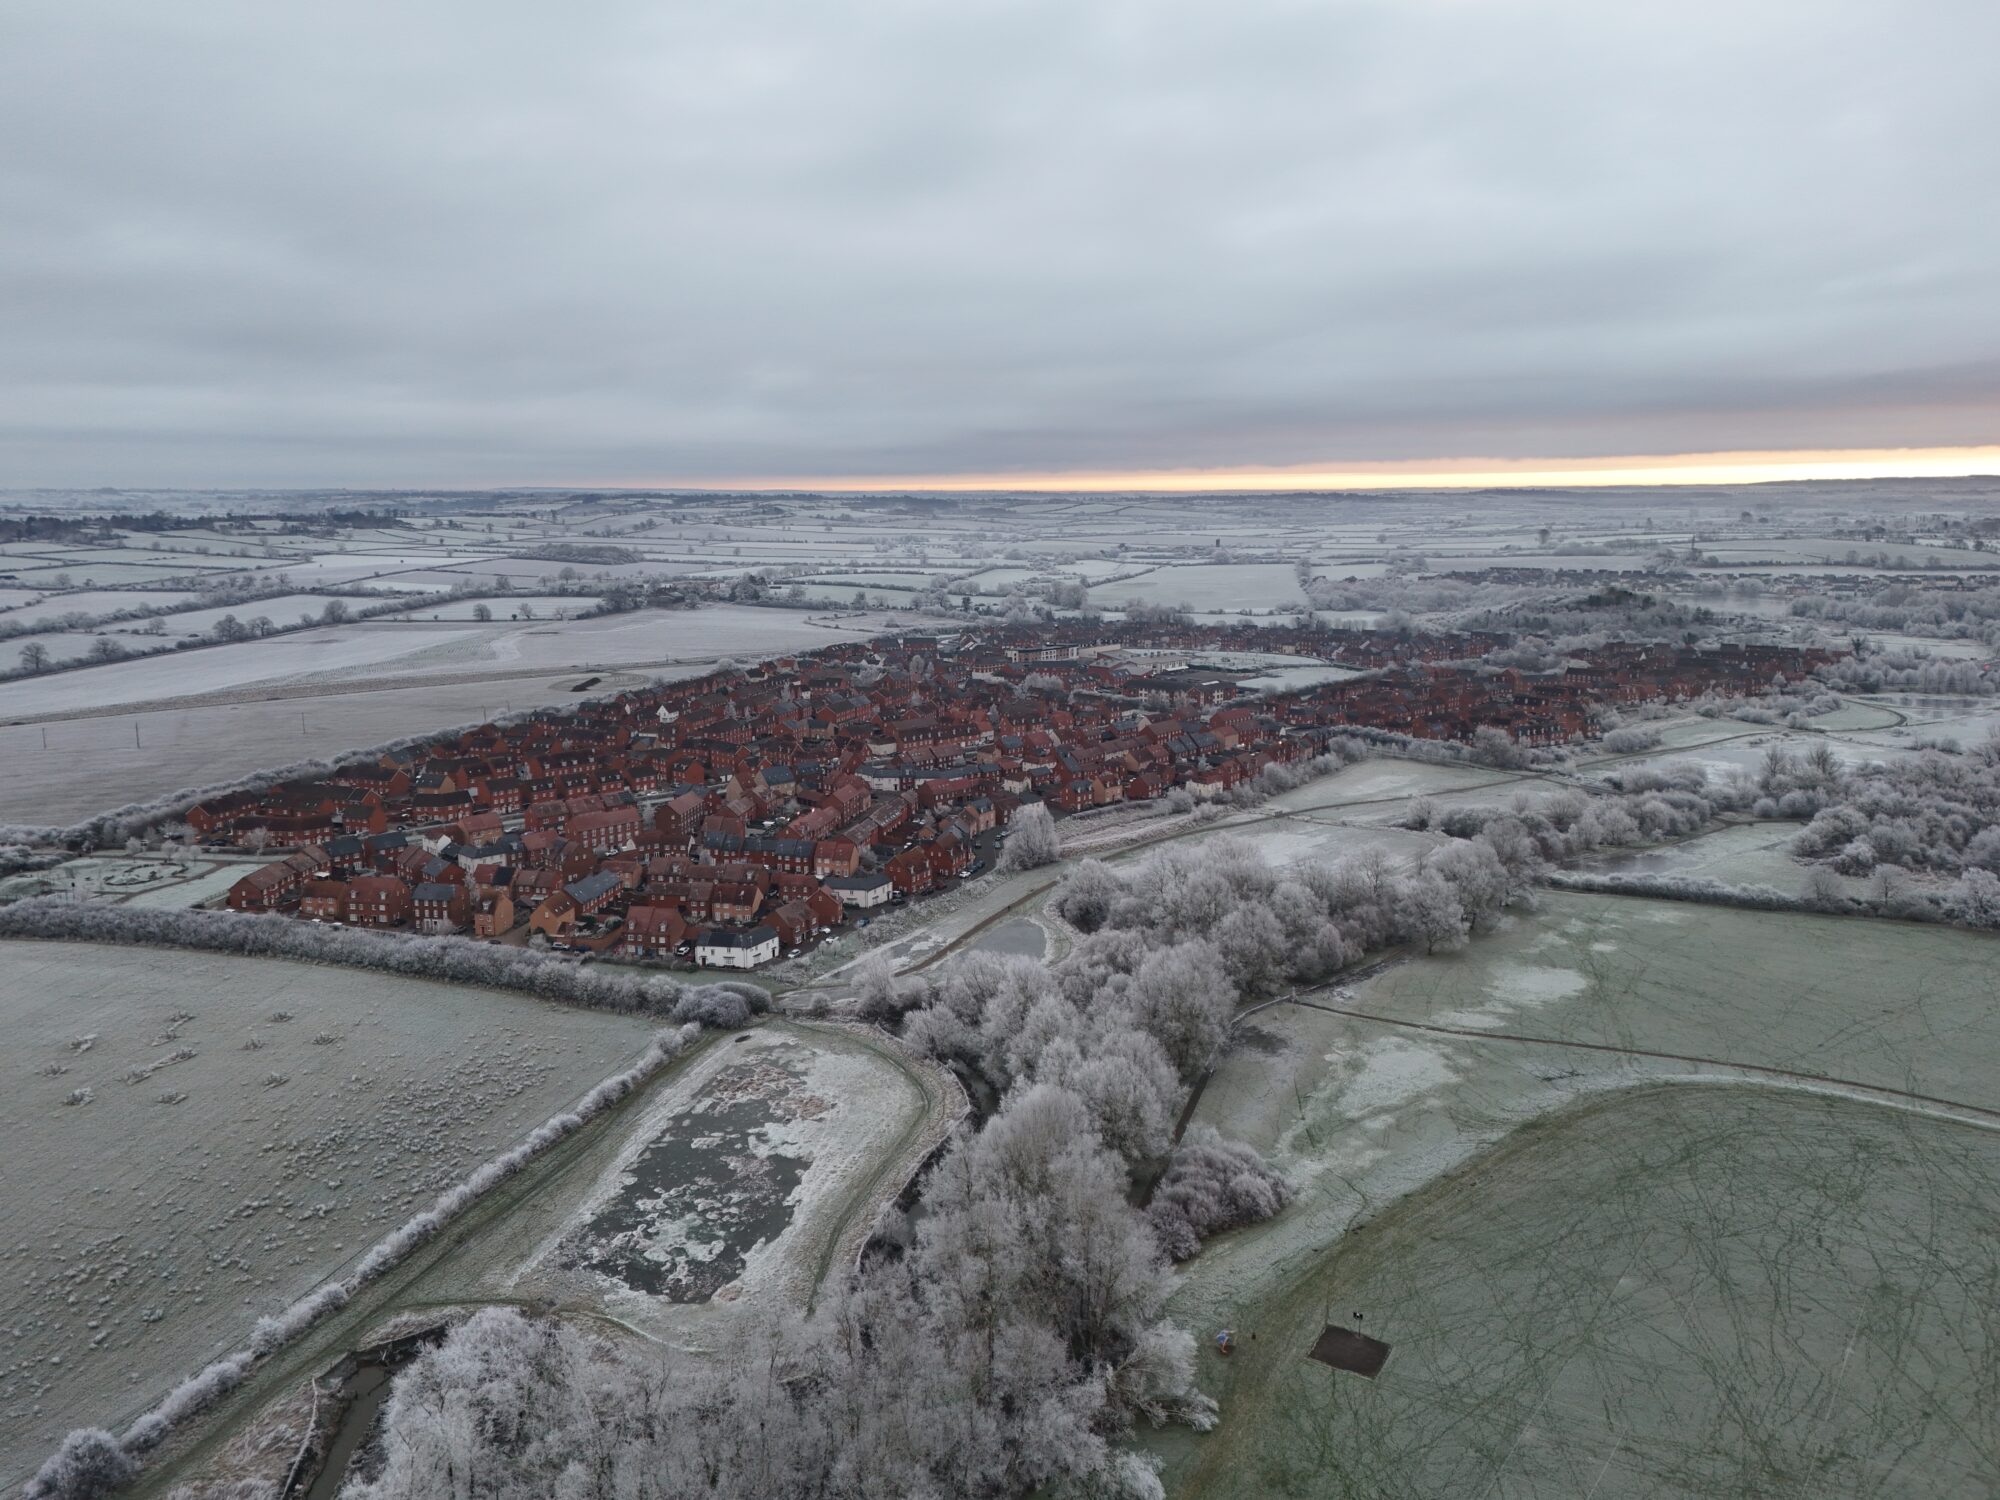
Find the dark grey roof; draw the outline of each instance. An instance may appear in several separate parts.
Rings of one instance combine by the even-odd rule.
[[[859,874],[848,876],[833,876],[827,878],[821,883],[832,890],[868,891],[893,883],[887,875],[877,872]]]
[[[563,890],[580,904],[587,904],[607,894],[621,883],[619,875],[612,871],[604,871],[580,879],[565,886]]]
[[[752,948],[767,942],[776,942],[777,932],[767,924],[760,923],[747,929],[713,928],[706,930],[698,940],[699,946],[737,948]]]

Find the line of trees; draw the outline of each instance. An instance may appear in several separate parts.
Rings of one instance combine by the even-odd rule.
[[[1909,692],[1966,696],[1989,696],[2000,688],[1977,662],[1939,659],[1921,651],[1892,651],[1846,657],[1819,668],[1815,675],[1823,682],[1840,691],[1858,693]]]
[[[116,942],[343,965],[419,979],[466,983],[529,994],[553,1002],[587,1008],[733,1026],[768,1006],[768,995],[757,986],[733,980],[688,987],[668,977],[590,968],[530,950],[504,947],[460,937],[391,933],[306,923],[281,915],[115,906],[44,895],[0,907],[0,938]]]
[[[1846,768],[1826,743],[1801,753],[1772,745],[1755,774],[1715,780],[1693,763],[1629,768],[1605,778],[1606,792],[1592,797],[1570,791],[1537,801],[1517,797],[1510,807],[1456,807],[1441,813],[1423,799],[1414,804],[1404,826],[1491,841],[1516,866],[1531,858],[1547,868],[1608,848],[1628,848],[1700,834],[1726,815],[1809,821],[1792,842],[1792,853],[1809,864],[1797,894],[1683,875],[1536,871],[1534,876],[1556,886],[1700,901],[1757,909],[1869,914],[1982,928],[2000,928],[2000,739],[1991,739],[1967,754],[1933,749],[1886,762]],[[1870,877],[1864,891],[1852,893],[1838,877]],[[1950,884],[1921,885],[1919,877],[1952,878]]]
[[[1905,633],[1948,639],[1972,639],[2000,649],[2000,588],[1938,589],[1897,579],[1858,599],[1816,594],[1793,600],[1788,608],[1795,618],[1841,625],[1849,629]]]
[[[331,598],[318,612],[304,611],[294,622],[282,623],[260,614],[245,622],[230,612],[217,621],[205,635],[182,637],[147,650],[105,637],[95,640],[88,655],[55,662],[43,642],[33,641],[23,648],[15,668],[0,668],[1,681],[178,652],[206,645],[231,644],[253,639],[434,608],[455,602],[471,591],[469,587],[429,595],[383,597],[377,594],[356,592],[373,602],[353,608],[342,598]],[[170,616],[216,606],[210,600],[198,604],[125,611],[97,618],[75,613],[10,632],[0,620],[0,639],[23,634],[89,629],[108,620],[151,619],[153,626],[146,634],[157,636]],[[244,596],[242,603],[296,592],[288,587]]]

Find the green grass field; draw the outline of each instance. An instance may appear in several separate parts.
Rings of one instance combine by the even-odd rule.
[[[1987,1109],[2000,1107],[2000,1008],[1994,1001],[1994,941],[1970,933],[1567,895],[1458,955],[1409,962],[1324,1001],[1380,1020],[1286,1006],[1262,1014],[1211,1083],[1198,1116],[1271,1150],[1302,1190],[1279,1220],[1217,1240],[1189,1268],[1174,1310],[1204,1340],[1226,1325],[1239,1337],[1230,1360],[1204,1350],[1204,1380],[1225,1414],[1214,1434],[1148,1434],[1173,1497],[1367,1497],[1992,1496],[2000,1486],[2000,1123],[1891,1102],[1890,1090],[1931,1093]],[[1326,1319],[1390,1342],[1389,1363],[1374,1383],[1304,1359]],[[1672,1061],[1659,1053],[1695,1054],[1798,1074],[1795,1078]],[[1807,1075],[1850,1079],[1868,1089],[1820,1090]]]

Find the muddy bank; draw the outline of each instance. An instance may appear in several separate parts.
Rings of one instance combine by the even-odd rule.
[[[333,1500],[347,1480],[357,1458],[373,1436],[381,1413],[391,1393],[396,1373],[424,1349],[442,1341],[449,1325],[439,1323],[354,1351],[314,1381],[314,1418],[281,1492],[281,1500]]]

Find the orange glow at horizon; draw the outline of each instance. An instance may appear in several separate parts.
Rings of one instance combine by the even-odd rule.
[[[1755,451],[1597,458],[1460,459],[1354,462],[1344,464],[1018,474],[956,474],[905,476],[756,478],[684,484],[658,480],[627,482],[629,487],[847,492],[920,491],[1217,492],[1744,484],[1808,480],[1928,478],[2000,474],[2000,445],[1945,448]]]

